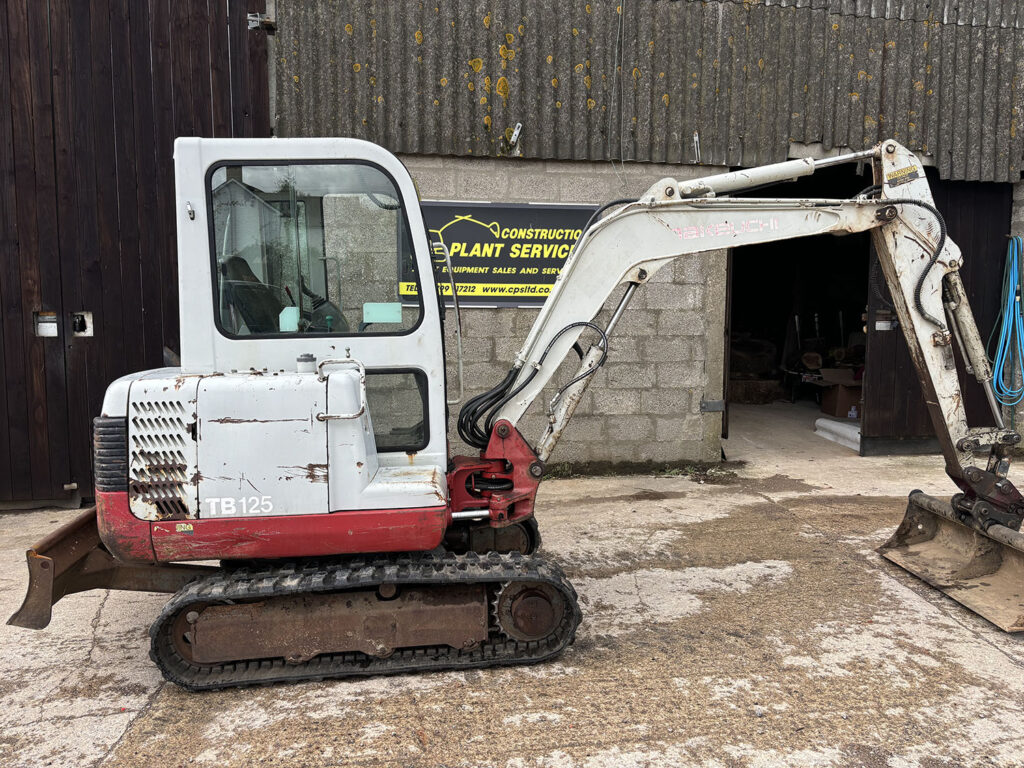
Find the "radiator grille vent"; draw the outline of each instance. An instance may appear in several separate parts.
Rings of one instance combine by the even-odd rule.
[[[178,401],[138,400],[131,403],[129,487],[131,499],[153,504],[157,519],[184,519],[188,512],[186,489],[188,481],[186,452],[192,439],[189,432],[185,405]]]
[[[122,492],[127,490],[127,420],[122,417],[97,417],[93,423],[94,480],[96,492]]]

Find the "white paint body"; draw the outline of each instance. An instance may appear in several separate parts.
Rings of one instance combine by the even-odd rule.
[[[326,423],[316,420],[316,414],[326,408],[327,388],[315,375],[289,373],[274,375],[209,376],[201,378],[197,405],[198,425],[197,437],[200,473],[198,487],[200,517],[301,514],[329,508],[327,473],[329,454]],[[277,451],[251,451],[250,447],[264,447],[281,446]],[[247,503],[252,498],[261,500],[256,504]],[[227,510],[228,500],[236,502]]]

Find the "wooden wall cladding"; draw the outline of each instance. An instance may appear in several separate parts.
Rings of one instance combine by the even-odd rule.
[[[90,433],[108,383],[126,373],[163,365],[163,348],[178,349],[178,317],[172,143],[177,136],[270,136],[266,31],[248,28],[247,13],[264,11],[264,1],[223,0],[0,0],[0,367],[4,386],[0,401],[0,503],[72,497],[75,483],[83,496],[92,496]],[[36,313],[56,313],[57,336],[45,338],[36,335]],[[74,336],[72,324],[78,312],[92,312],[92,336]]]

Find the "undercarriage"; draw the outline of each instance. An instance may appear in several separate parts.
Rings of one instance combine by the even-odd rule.
[[[575,591],[557,565],[536,557],[492,552],[484,556],[473,552],[461,555],[451,553],[360,558],[331,563],[306,562],[255,569],[229,569],[186,586],[167,605],[150,630],[152,658],[166,678],[191,691],[268,683],[535,663],[557,655],[571,642],[581,618]]]
[[[450,527],[444,547],[436,552],[290,561],[226,561],[220,566],[168,564],[146,565],[120,563],[105,550],[97,532],[95,510],[88,510],[28,551],[31,583],[23,605],[8,623],[29,628],[43,628],[49,623],[52,605],[70,593],[97,588],[176,593],[150,628],[151,657],[168,679],[193,691],[279,682],[535,663],[553,657],[572,642],[581,617],[575,591],[558,566],[533,554],[541,541],[535,518],[498,529],[477,522]]]

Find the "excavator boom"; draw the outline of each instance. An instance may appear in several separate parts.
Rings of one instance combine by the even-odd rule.
[[[622,205],[587,230],[566,264],[502,387],[467,404],[460,419],[460,435],[472,444],[501,418],[514,426],[588,328],[600,337],[582,356],[578,370],[548,406],[548,425],[533,447],[542,462],[550,456],[596,371],[608,356],[609,337],[635,291],[670,261],[703,251],[823,234],[870,231],[950,475],[961,491],[948,503],[912,493],[904,525],[881,549],[884,556],[937,587],[1007,631],[1024,631],[1024,600],[1019,584],[1024,498],[1008,478],[1011,448],[1020,442],[1020,434],[1005,427],[992,390],[992,372],[959,274],[964,255],[947,235],[943,218],[935,206],[920,160],[896,142],[887,141],[870,150],[820,161],[805,159],[682,182],[669,178],[660,180],[635,202]],[[874,183],[865,195],[850,200],[730,198],[728,194],[813,173],[817,166],[867,160],[872,163]],[[995,427],[972,427],[968,425],[953,347],[954,343],[988,398]],[[606,328],[592,324],[607,299],[621,288],[618,306]],[[923,517],[932,522],[911,530]]]

